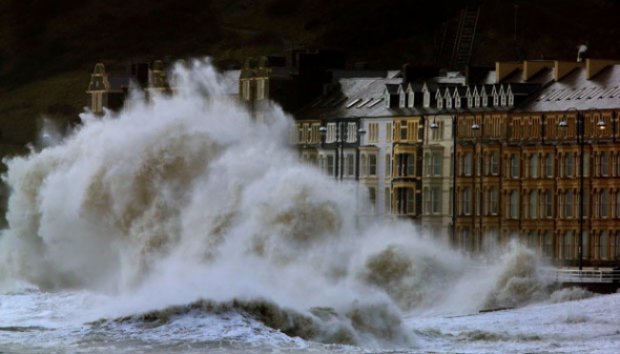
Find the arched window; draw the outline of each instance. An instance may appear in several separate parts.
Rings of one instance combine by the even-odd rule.
[[[609,244],[608,235],[607,231],[603,231],[599,234],[598,257],[601,260],[607,260],[608,258],[608,246]]]
[[[548,153],[545,157],[545,176],[549,178],[554,177],[554,159],[552,154]]]
[[[472,174],[472,158],[473,160],[472,154],[471,152],[467,152],[464,157],[463,170],[465,176],[471,176]]]
[[[514,178],[519,178],[520,176],[520,163],[519,158],[517,154],[513,154],[512,153],[510,163],[511,161],[511,177]]]
[[[519,217],[519,195],[518,191],[514,190],[513,190],[510,197],[510,218],[514,219],[518,219]]]
[[[574,257],[574,238],[573,231],[568,230],[564,233],[562,249],[562,259],[573,259]]]
[[[600,176],[605,177],[609,176],[609,154],[606,152],[602,152],[600,155]]]
[[[544,231],[542,238],[543,244],[543,254],[547,257],[553,257],[554,254],[553,249],[553,237],[551,232],[549,231]]]
[[[608,216],[609,195],[609,193],[607,189],[603,189],[600,193],[599,198],[599,217],[602,218],[607,218]]]
[[[569,190],[564,193],[564,218],[572,218],[573,216],[573,190]]]
[[[569,153],[565,155],[564,160],[564,177],[573,177],[574,167],[574,157],[572,153]]]
[[[535,154],[531,156],[530,161],[530,177],[533,178],[538,178],[538,156],[539,155]]]
[[[529,200],[530,204],[529,209],[529,215],[530,219],[537,219],[538,217],[538,209],[537,211],[538,203],[538,191],[534,190],[530,192],[530,196]]]

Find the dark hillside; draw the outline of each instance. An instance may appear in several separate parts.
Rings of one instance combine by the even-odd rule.
[[[429,2],[401,0],[383,2],[307,0],[110,0],[106,1],[84,0],[0,0],[0,129],[2,133],[1,148],[13,151],[33,139],[36,129],[36,120],[43,114],[56,119],[73,119],[82,108],[85,98],[84,92],[94,63],[100,60],[110,63],[125,63],[131,60],[211,55],[223,67],[238,66],[246,56],[279,53],[294,47],[332,48],[345,50],[350,64],[363,61],[370,67],[398,68],[406,61],[421,64],[433,63],[438,46],[441,24],[457,16],[460,9],[468,3],[481,5],[479,29],[473,60],[476,64],[491,64],[496,60],[516,60],[526,58],[548,58],[575,59],[577,46],[585,42],[590,48],[587,54],[594,57],[620,57],[620,3],[612,0],[498,0],[476,1],[438,0]]]

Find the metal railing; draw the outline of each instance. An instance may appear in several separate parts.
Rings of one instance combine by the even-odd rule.
[[[582,270],[574,269],[556,269],[552,272],[554,273],[555,281],[561,283],[607,283],[620,282],[620,269],[587,270],[587,269]]]

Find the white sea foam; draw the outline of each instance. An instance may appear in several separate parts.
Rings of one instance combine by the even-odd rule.
[[[373,347],[412,347],[416,340],[403,326],[402,314],[469,313],[488,307],[519,306],[541,297],[545,290],[535,254],[516,243],[495,252],[495,257],[477,261],[448,248],[404,221],[360,220],[356,214],[356,203],[369,203],[365,196],[358,193],[355,185],[337,183],[314,168],[301,163],[286,142],[291,121],[277,106],[266,106],[260,114],[266,121],[258,121],[236,100],[225,95],[216,72],[206,61],[194,61],[188,66],[176,65],[173,74],[176,91],[174,96],[156,96],[146,101],[137,93],[119,114],[108,112],[102,117],[82,113],[83,125],[61,143],[9,161],[5,180],[12,190],[8,214],[9,228],[3,231],[0,242],[0,285],[8,291],[18,282],[31,284],[44,291],[79,289],[98,295],[96,304],[82,303],[71,312],[73,321],[94,321],[101,318],[112,319],[192,303],[200,299],[222,303],[264,301],[271,312],[308,320],[307,338],[327,342],[357,343]],[[281,330],[285,327],[274,320],[274,328]],[[245,306],[240,311],[257,316]]]

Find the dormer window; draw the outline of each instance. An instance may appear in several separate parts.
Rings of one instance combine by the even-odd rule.
[[[406,95],[404,91],[400,90],[399,95],[399,106],[400,108],[404,108],[406,104]]]
[[[472,107],[473,105],[473,96],[471,91],[469,87],[467,87],[465,95],[467,99],[467,107]]]
[[[507,101],[506,99],[506,95],[503,86],[500,86],[499,95],[499,97],[501,102],[501,106],[506,106]]]
[[[438,109],[443,109],[444,104],[442,95],[440,89],[438,89],[435,95],[436,105]]]
[[[495,106],[499,106],[499,96],[496,92],[493,96],[493,105]]]
[[[447,109],[451,109],[452,107],[452,98],[450,94],[449,89],[446,89],[445,94],[444,92],[444,97],[445,105]]]
[[[407,92],[408,99],[407,104],[407,105],[409,108],[413,108],[414,106],[414,93],[410,85]]]
[[[489,96],[486,95],[482,96],[482,107],[488,107],[488,97]]]
[[[514,104],[514,96],[512,92],[511,85],[509,85],[506,92],[506,96],[508,101],[508,105],[511,106],[515,105]]]
[[[457,108],[461,108],[461,99],[458,95],[455,100],[455,107]]]
[[[424,108],[429,108],[430,106],[430,93],[429,91],[425,91],[424,93],[423,100],[423,104]]]

